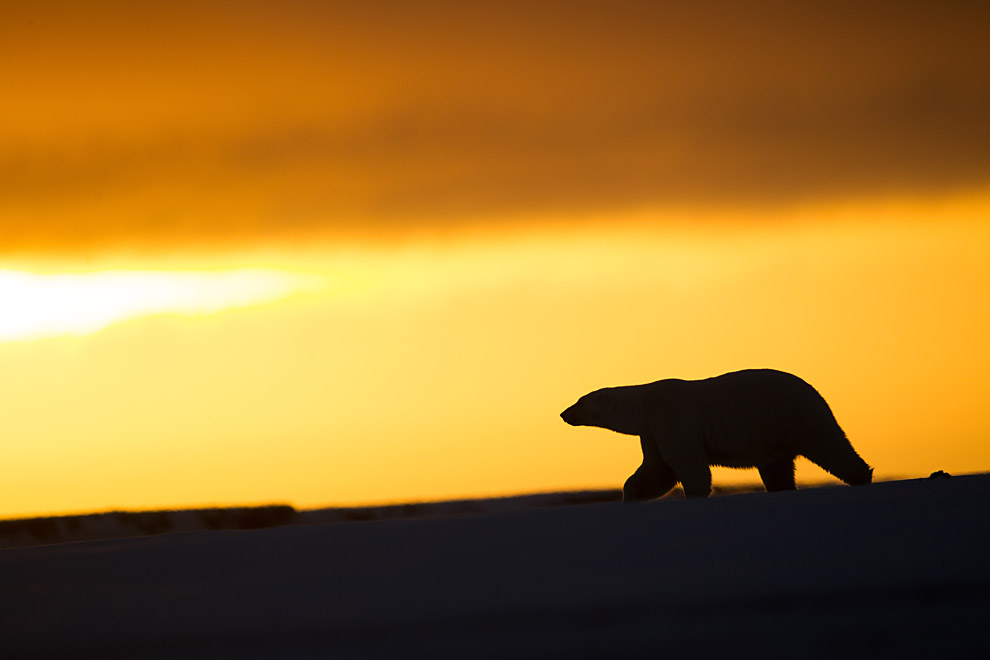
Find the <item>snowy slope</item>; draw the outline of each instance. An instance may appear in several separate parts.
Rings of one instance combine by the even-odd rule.
[[[947,479],[892,482],[857,488],[840,486],[781,493],[733,495],[701,501],[668,500],[632,505],[609,503],[463,517],[284,527],[254,531],[214,531],[0,550],[0,657],[298,658],[649,657],[928,657],[960,652],[966,657],[990,657],[990,634],[985,629],[990,606],[990,475]]]

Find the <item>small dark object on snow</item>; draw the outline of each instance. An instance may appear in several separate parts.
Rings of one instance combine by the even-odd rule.
[[[949,479],[952,475],[946,472],[940,470],[932,473],[928,478],[928,480],[945,479]]]

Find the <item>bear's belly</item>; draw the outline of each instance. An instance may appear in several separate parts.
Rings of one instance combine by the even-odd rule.
[[[709,455],[708,460],[709,465],[720,467],[735,468],[753,468],[757,466],[757,461],[753,458],[734,456],[731,457],[722,455]]]
[[[705,454],[710,465],[733,468],[750,468],[795,458],[795,454],[792,448],[766,434],[741,432],[730,433],[707,433],[704,442]]]

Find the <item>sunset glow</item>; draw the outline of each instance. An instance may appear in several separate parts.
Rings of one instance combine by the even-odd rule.
[[[318,245],[301,250],[226,257],[226,263],[256,259],[270,265],[261,271],[127,272],[45,277],[7,274],[6,286],[35,286],[30,299],[73,300],[63,309],[91,308],[101,300],[131,304],[100,316],[81,315],[71,337],[0,343],[1,396],[8,405],[0,436],[19,439],[3,468],[9,513],[51,510],[289,500],[300,506],[408,500],[617,485],[638,465],[636,440],[599,430],[567,428],[556,415],[587,389],[670,377],[697,378],[749,366],[773,366],[802,374],[825,394],[846,431],[882,478],[989,463],[987,397],[990,267],[984,257],[990,238],[987,196],[970,197],[935,204],[895,203],[836,207],[732,227],[709,215],[713,229],[653,229],[648,211],[603,226],[590,218],[585,229],[560,238],[549,222],[545,230],[367,248]],[[751,481],[749,471],[720,470],[716,482]],[[799,461],[799,479],[824,480],[819,469]],[[128,316],[129,324],[112,327],[110,313]],[[852,221],[862,214],[874,219],[869,225]],[[287,295],[309,285],[306,296]]]

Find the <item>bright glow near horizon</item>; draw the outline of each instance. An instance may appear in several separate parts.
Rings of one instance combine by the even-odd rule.
[[[855,446],[882,478],[986,470],[990,465],[989,385],[990,283],[990,205],[985,197],[928,205],[914,203],[834,208],[756,220],[653,223],[660,214],[595,220],[565,233],[535,227],[399,245],[311,243],[304,248],[167,260],[105,264],[110,272],[26,277],[5,272],[8,299],[29,310],[34,299],[60,300],[64,311],[78,310],[72,335],[0,343],[0,438],[6,439],[0,469],[0,516],[124,508],[153,508],[282,501],[301,507],[448,498],[620,485],[642,459],[636,438],[562,424],[557,413],[589,389],[669,378],[702,378],[742,368],[773,367],[799,374],[822,392]],[[332,285],[296,297],[294,273],[309,273]],[[720,470],[715,483],[755,481],[756,471]],[[799,479],[827,479],[818,468],[799,461]],[[196,264],[200,271],[172,271],[176,263]],[[265,264],[262,270],[240,270],[244,264]],[[55,263],[33,271],[59,272]]]
[[[0,341],[27,340],[66,335],[84,335],[100,331],[115,323],[161,313],[174,313],[190,315],[209,314],[233,308],[273,302],[299,291],[317,287],[316,277],[257,268],[216,272],[108,271],[85,273],[42,274],[15,270],[0,270]]]

